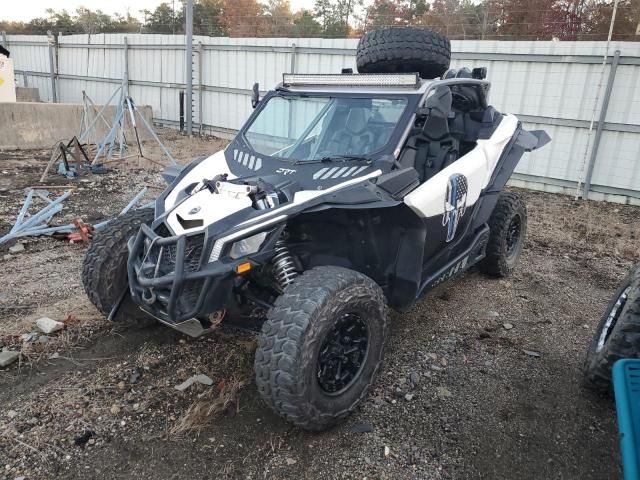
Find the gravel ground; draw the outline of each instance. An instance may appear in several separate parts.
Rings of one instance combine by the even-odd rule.
[[[101,318],[86,299],[78,278],[84,246],[47,238],[27,239],[22,253],[8,255],[8,245],[0,247],[3,288],[0,292],[0,342],[23,351],[21,363],[0,371],[0,479],[30,478],[237,478],[538,479],[542,478],[621,479],[613,404],[580,388],[580,370],[586,347],[601,314],[620,277],[639,259],[640,208],[591,202],[575,203],[567,197],[521,191],[527,201],[530,218],[528,240],[518,269],[509,280],[491,280],[473,271],[431,293],[406,313],[392,313],[393,329],[382,373],[366,402],[342,425],[321,434],[307,434],[283,422],[259,401],[253,381],[253,336],[224,329],[208,337],[194,340],[162,327],[125,331]],[[143,185],[162,186],[156,175],[145,169],[121,169],[81,182],[58,220],[62,223],[78,215],[89,222],[116,214]],[[44,152],[0,152],[3,175],[0,185],[0,233],[9,229],[22,201],[22,188],[35,184],[48,155]],[[217,150],[220,140],[189,140],[168,131],[163,138],[183,162],[199,154]],[[43,342],[24,343],[20,335],[31,332],[34,320],[43,315],[65,322],[66,329]],[[196,373],[210,376],[212,386],[197,384],[180,393],[174,387]],[[194,418],[194,411],[212,405],[210,415]],[[58,184],[72,183],[51,177]]]

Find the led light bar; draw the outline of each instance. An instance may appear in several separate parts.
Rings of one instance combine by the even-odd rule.
[[[394,73],[366,74],[285,74],[283,76],[283,86],[332,86],[355,87],[396,87],[417,88],[420,84],[420,78],[418,73],[402,73],[398,74]]]

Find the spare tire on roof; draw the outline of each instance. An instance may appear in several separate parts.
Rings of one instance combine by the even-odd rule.
[[[405,27],[393,27],[371,31],[362,36],[357,46],[357,68],[360,73],[405,73],[418,72],[421,78],[430,79],[439,77],[449,68],[451,52],[449,39],[445,36],[425,28]]]

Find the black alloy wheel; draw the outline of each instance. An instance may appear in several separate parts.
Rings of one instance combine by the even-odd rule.
[[[366,323],[356,313],[347,313],[340,318],[326,336],[319,352],[317,366],[318,381],[322,389],[329,395],[338,395],[353,384],[362,370],[368,351],[368,331]]]

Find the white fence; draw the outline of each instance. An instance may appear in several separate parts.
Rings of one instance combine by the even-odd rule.
[[[554,140],[548,147],[525,157],[512,178],[519,185],[554,191],[575,192],[578,180],[590,180],[590,198],[640,203],[640,43],[612,42],[590,145],[595,147],[592,177],[587,176],[592,151],[585,152],[599,82],[605,42],[546,42],[452,41],[453,67],[487,66],[492,88],[490,101],[498,110],[518,115],[529,129],[545,129]],[[6,42],[15,61],[16,79],[20,85],[37,86],[43,99],[52,100],[54,83],[58,102],[80,102],[82,89],[98,102],[105,102],[128,70],[131,96],[139,103],[152,105],[155,122],[174,125],[179,121],[179,91],[185,88],[184,36],[139,34],[61,35],[57,45],[49,47],[46,36],[7,36]],[[240,127],[251,111],[250,97],[252,84],[259,81],[262,90],[267,90],[281,81],[282,72],[315,73],[340,72],[341,68],[355,67],[356,39],[217,38],[194,37],[194,125],[209,133],[228,134]],[[610,101],[605,109],[601,135],[595,134],[608,79],[612,79]],[[55,84],[51,75],[51,58],[54,64]],[[611,54],[616,50],[621,51],[618,58]]]

